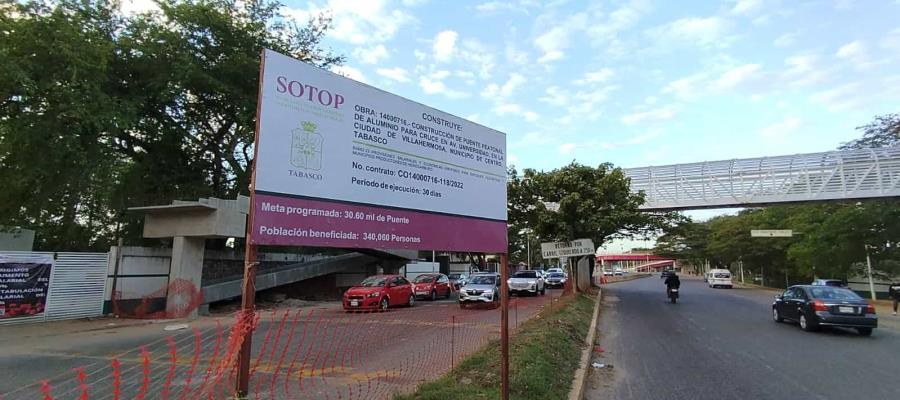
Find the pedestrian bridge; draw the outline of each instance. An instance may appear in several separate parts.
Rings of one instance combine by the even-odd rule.
[[[646,203],[640,208],[646,210],[675,210],[757,206],[784,203],[895,197],[900,197],[900,146],[744,159],[715,161],[624,169],[625,174],[630,178],[632,191],[645,193]]]

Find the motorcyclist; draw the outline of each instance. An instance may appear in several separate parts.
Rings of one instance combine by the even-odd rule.
[[[666,287],[667,285],[667,294],[669,290],[673,288],[678,289],[680,288],[680,280],[676,273],[673,270],[666,279],[665,282]]]

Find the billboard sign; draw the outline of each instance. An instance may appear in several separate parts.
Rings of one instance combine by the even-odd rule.
[[[25,259],[13,256],[0,255],[0,319],[42,315],[45,308],[53,259],[51,255],[30,256]]]
[[[259,245],[297,245],[331,247],[447,250],[454,251],[505,252],[507,247],[506,218],[506,139],[505,134],[307,64],[266,49],[261,73],[252,242]]]
[[[596,249],[591,239],[580,239],[575,241],[563,242],[558,242],[542,243],[541,246],[542,256],[544,259],[563,258],[588,255],[595,255]]]

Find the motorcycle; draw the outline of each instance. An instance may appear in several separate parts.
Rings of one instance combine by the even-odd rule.
[[[677,288],[669,288],[667,289],[668,299],[669,297],[671,303],[674,304],[676,303],[677,299],[679,296],[679,289]]]

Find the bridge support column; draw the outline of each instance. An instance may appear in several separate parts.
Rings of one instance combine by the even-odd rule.
[[[170,283],[178,279],[190,282],[193,286],[191,291],[176,291],[170,290],[167,295],[166,310],[168,314],[175,314],[177,310],[183,310],[189,307],[191,311],[188,317],[197,317],[197,304],[190,304],[194,299],[192,294],[200,292],[201,287],[202,271],[205,247],[205,238],[195,237],[175,236],[173,242],[172,256],[169,279]]]

